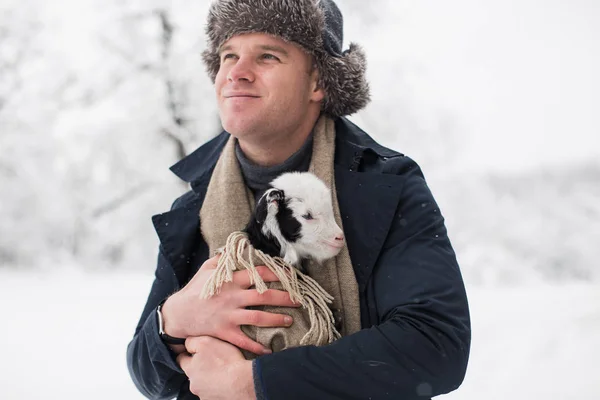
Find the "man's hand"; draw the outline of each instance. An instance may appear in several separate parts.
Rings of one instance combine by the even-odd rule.
[[[203,400],[237,399],[244,400],[256,400],[252,372],[252,362],[244,359],[240,350],[230,344],[208,336],[188,338],[185,345],[187,352],[180,354],[177,358],[178,363],[190,380],[190,391]]]
[[[190,337],[211,336],[230,343],[238,347],[257,354],[267,354],[271,352],[260,344],[252,340],[240,329],[240,325],[252,325],[262,327],[283,327],[290,326],[293,322],[290,316],[247,309],[245,307],[265,305],[289,307],[296,307],[300,305],[292,302],[287,292],[278,290],[268,290],[261,295],[254,289],[249,289],[251,285],[250,276],[247,271],[233,272],[233,281],[223,284],[220,292],[208,299],[201,299],[200,294],[205,284],[216,267],[219,256],[215,256],[205,262],[199,270],[186,286],[167,300],[161,309],[164,321],[164,331],[171,336],[186,338]],[[258,266],[257,270],[264,282],[273,282],[278,281],[277,277],[264,266]],[[182,345],[174,351],[179,353],[184,350]]]

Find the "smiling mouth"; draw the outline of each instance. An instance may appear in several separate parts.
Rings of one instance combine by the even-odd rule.
[[[224,97],[228,99],[243,98],[259,98],[259,96],[243,95],[237,95],[233,96],[226,96]]]

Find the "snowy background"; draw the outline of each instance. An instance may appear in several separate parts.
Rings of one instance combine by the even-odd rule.
[[[446,399],[600,399],[600,134],[600,3],[596,0],[454,0],[338,0],[346,19],[345,40],[361,43],[367,51],[374,102],[352,119],[379,141],[412,157],[421,165],[446,218],[450,236],[457,251],[469,294],[473,323],[473,345],[468,374],[462,387]],[[0,304],[4,305],[0,326],[0,399],[58,398],[140,399],[126,370],[125,351],[150,288],[158,243],[149,216],[164,211],[185,187],[167,170],[170,165],[218,132],[219,126],[212,89],[199,56],[204,47],[203,25],[209,1],[37,0],[0,0]]]

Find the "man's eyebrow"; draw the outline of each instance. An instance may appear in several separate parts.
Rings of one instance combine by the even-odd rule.
[[[221,54],[222,52],[232,50],[232,46],[230,45],[226,45],[219,48],[218,54]]]
[[[260,45],[259,48],[264,51],[269,51],[279,53],[285,56],[289,56],[289,54],[283,47],[275,45]],[[229,45],[224,45],[219,49],[218,53],[220,54],[226,51],[231,51],[233,50],[233,46]]]
[[[289,56],[288,52],[282,47],[275,45],[261,45],[260,47],[262,50],[276,52],[281,54],[285,56]]]

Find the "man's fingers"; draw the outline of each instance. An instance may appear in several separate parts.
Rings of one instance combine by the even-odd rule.
[[[189,354],[194,354],[202,352],[203,347],[210,346],[214,341],[219,339],[208,336],[196,336],[194,337],[189,337],[185,340],[185,344],[186,350]]]
[[[244,289],[246,289],[254,285],[254,282],[251,282],[251,276],[249,271],[245,270],[241,271],[233,272],[233,282],[238,286]],[[279,281],[276,275],[265,266],[257,266],[256,269],[260,277],[262,278],[264,282],[274,282]]]
[[[236,325],[249,325],[261,327],[287,327],[291,325],[293,321],[292,317],[287,315],[255,310],[251,310],[241,309],[243,310],[238,310],[232,319]]]
[[[246,290],[241,293],[242,299],[241,299],[243,307],[265,305],[272,306],[293,307],[297,307],[301,306],[297,303],[292,302],[288,293],[284,291],[272,289],[270,289],[261,294],[254,290]]]
[[[237,347],[251,352],[255,354],[260,355],[268,354],[272,353],[271,351],[259,343],[252,340],[240,329],[222,338]]]
[[[192,356],[189,354],[184,352],[184,353],[179,354],[176,359],[177,362],[187,376],[189,376],[188,371],[192,362]]]

